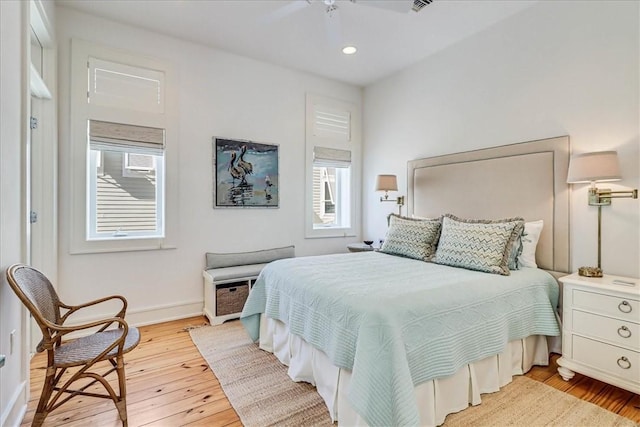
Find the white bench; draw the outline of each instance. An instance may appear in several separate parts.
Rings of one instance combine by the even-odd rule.
[[[280,259],[295,257],[295,250],[294,246],[283,247],[251,252],[233,253],[206,253],[206,266],[203,272],[204,284],[204,314],[209,320],[212,325],[220,324],[227,320],[239,318],[243,307],[252,287],[263,268],[270,262]]]

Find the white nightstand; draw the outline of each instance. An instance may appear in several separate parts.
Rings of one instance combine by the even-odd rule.
[[[558,359],[558,371],[564,380],[569,381],[577,372],[635,393],[640,395],[640,279],[606,275],[601,278],[589,278],[573,274],[559,279],[563,284],[563,322],[562,357]]]
[[[367,245],[363,243],[355,243],[351,244],[348,244],[347,247],[350,252],[356,252],[373,251],[377,249],[371,245]]]

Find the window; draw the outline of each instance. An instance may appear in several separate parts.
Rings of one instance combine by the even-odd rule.
[[[172,67],[163,61],[74,39],[72,43],[71,80],[71,214],[68,219],[70,232],[70,250],[71,254],[173,248],[177,239],[177,143],[172,129],[176,128],[177,116],[175,92],[169,90],[174,79]]]
[[[163,215],[164,201],[164,131],[160,129],[110,123],[89,120],[89,133],[90,137],[88,193],[89,206],[87,235],[89,240],[96,239],[150,237],[164,237]],[[130,140],[123,140],[121,135],[128,135]]]
[[[334,227],[341,228],[349,228],[351,224],[351,217],[350,213],[351,207],[350,200],[351,184],[351,151],[331,149],[319,147],[314,147],[313,176],[313,228],[317,229]]]
[[[308,165],[307,177],[306,237],[339,237],[355,235],[357,212],[359,205],[357,190],[359,186],[359,154],[360,150],[359,127],[359,111],[355,105],[341,101],[313,95],[307,95],[307,133],[306,140]]]
[[[98,58],[91,56],[87,62],[88,76],[87,102],[90,107],[88,125],[87,199],[86,239],[90,241],[129,238],[164,238],[164,129],[152,127],[102,121],[97,118],[111,115],[111,111],[135,111],[150,115],[162,113],[164,106],[163,84],[164,80],[163,72]],[[135,122],[135,113],[129,112]]]
[[[336,184],[337,180],[336,175],[336,168],[320,167],[315,167],[320,170],[321,176],[322,189],[323,193],[321,199],[323,201],[321,214],[326,215],[333,214],[335,217],[336,209],[336,201],[333,194],[336,193]],[[331,222],[335,222],[335,218],[334,220]]]

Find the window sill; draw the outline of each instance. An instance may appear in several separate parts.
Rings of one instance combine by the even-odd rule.
[[[124,252],[166,250],[177,249],[177,245],[166,241],[159,241],[156,239],[131,239],[119,240],[99,240],[85,241],[71,248],[69,252],[72,255],[99,253]]]
[[[336,238],[357,237],[356,233],[351,229],[339,228],[324,228],[320,229],[308,230],[304,238],[310,239],[319,238]]]

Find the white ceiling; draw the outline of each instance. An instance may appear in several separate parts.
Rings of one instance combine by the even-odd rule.
[[[533,5],[537,1],[447,0],[436,0],[418,13],[409,10],[414,0],[356,0],[356,4],[346,0],[335,1],[339,9],[329,19],[325,11],[326,7],[322,0],[311,0],[311,5],[305,0],[142,0],[57,0],[57,4],[157,32],[222,49],[227,51],[279,65],[305,71],[360,86],[364,86],[404,68],[438,51]],[[343,45],[355,45],[359,49],[355,55],[347,56],[341,53]],[[400,7],[408,11],[403,13],[381,8],[385,6]]]

